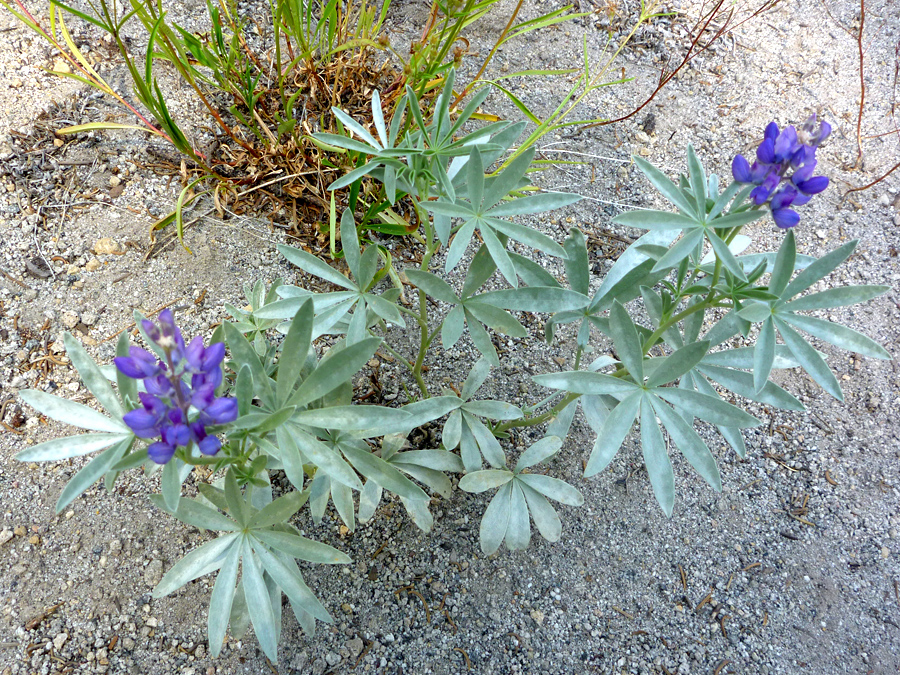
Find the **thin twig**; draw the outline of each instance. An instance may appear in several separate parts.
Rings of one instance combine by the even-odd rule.
[[[12,276],[4,270],[0,269],[0,274],[9,280],[17,284],[21,287],[27,289],[31,288],[19,280]]]
[[[864,110],[865,98],[864,57],[864,50],[863,43],[865,16],[865,0],[860,0],[860,16],[859,25],[857,33],[857,42],[859,58],[860,99],[856,133],[857,137],[858,153],[856,166],[860,166],[862,161],[861,127]]]
[[[727,32],[740,26],[744,23],[779,4],[780,0],[767,0],[749,16],[734,25],[730,24],[734,14],[734,10],[729,10],[725,21],[721,27],[713,29],[708,28],[713,20],[719,16],[719,12],[725,0],[719,0],[709,13],[699,19],[695,25],[693,38],[684,57],[674,70],[668,71],[664,65],[660,72],[658,84],[651,94],[640,105],[624,115],[614,119],[600,121],[580,127],[578,133],[591,128],[618,123],[634,116],[653,101],[662,89],[693,59],[707,50]],[[703,44],[699,43],[706,31],[712,32],[712,36]]]
[[[853,192],[862,191],[870,188],[884,180],[889,176],[895,171],[900,168],[900,162],[896,164],[884,174],[880,177],[873,181],[863,186],[850,189],[845,193],[844,197]]]

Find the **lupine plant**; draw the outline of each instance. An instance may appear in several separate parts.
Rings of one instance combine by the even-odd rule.
[[[250,310],[229,309],[234,319],[216,328],[207,347],[199,336],[186,343],[170,311],[155,322],[135,316],[148,352],[121,336],[114,367],[99,368],[71,335],[65,338],[68,353],[88,389],[107,413],[35,390],[22,392],[22,399],[48,417],[92,431],[27,448],[17,456],[25,461],[58,460],[99,452],[62,491],[56,509],[62,510],[101,477],[110,489],[120,472],[140,467],[162,476],[154,504],[189,525],[222,533],[172,566],[153,593],[160,598],[191,580],[218,571],[209,609],[209,651],[219,654],[228,627],[237,639],[252,625],[263,651],[274,661],[281,627],[281,595],[286,594],[299,624],[308,631],[331,617],[301,577],[296,561],[347,563],[346,554],[301,536],[292,520],[304,506],[316,522],[332,511],[349,531],[375,517],[382,500],[399,500],[419,528],[430,530],[432,496],[451,499],[454,486],[473,493],[495,491],[483,515],[479,538],[484,554],[528,546],[532,523],[549,542],[562,537],[562,523],[551,501],[574,507],[584,502],[578,489],[551,475],[553,456],[578,449],[566,441],[579,406],[596,438],[584,464],[586,479],[608,468],[636,421],[649,487],[667,517],[675,506],[675,477],[668,448],[676,448],[715,491],[723,487],[715,456],[698,430],[698,421],[713,426],[743,459],[749,452],[742,431],[761,422],[725,399],[725,394],[792,411],[804,410],[796,397],[769,379],[772,369],[802,368],[834,398],[843,395],[821,352],[800,333],[872,358],[889,358],[883,347],[847,327],[805,313],[867,301],[887,290],[881,286],[844,286],[808,293],[852,254],[857,242],[850,242],[818,259],[798,254],[790,209],[824,189],[827,179],[812,176],[816,149],[829,128],[812,119],[799,129],[768,126],[754,166],[737,157],[732,182],[721,190],[718,176],[707,174],[692,147],[687,148],[687,171],[675,182],[638,156],[634,163],[675,210],[637,210],[617,215],[614,222],[647,231],[626,250],[603,278],[593,278],[584,236],[574,227],[561,243],[515,218],[567,207],[579,197],[536,190],[527,177],[532,151],[490,173],[512,150],[523,125],[495,123],[471,131],[466,125],[484,93],[452,120],[452,75],[428,118],[406,127],[399,115],[421,115],[417,92],[408,87],[390,123],[382,117],[378,93],[373,94],[374,134],[340,109],[334,109],[349,135],[321,135],[319,141],[360,153],[366,159],[333,188],[359,180],[383,182],[388,205],[405,193],[418,220],[413,236],[421,256],[419,264],[398,271],[345,207],[340,219],[340,242],[347,274],[300,249],[279,246],[288,262],[338,289],[320,293],[281,282],[249,289]],[[552,343],[560,333],[575,336],[571,370],[534,375],[546,396],[523,407],[478,394],[500,362],[491,335],[530,336],[515,314],[524,311],[546,315],[543,338]],[[373,406],[355,395],[353,381],[379,349],[407,370],[403,400]],[[460,388],[429,382],[426,365],[439,347],[470,344],[479,354]],[[744,253],[744,227],[771,212],[781,241],[776,252]],[[412,430],[441,427],[440,441],[411,447]],[[539,438],[515,458],[518,430],[529,429]],[[418,349],[407,354],[397,336],[410,328],[418,337]],[[270,477],[282,471],[291,487],[276,496]],[[533,255],[510,251],[510,239]],[[446,274],[463,264],[463,279]],[[583,357],[597,349],[602,353],[588,364]]]

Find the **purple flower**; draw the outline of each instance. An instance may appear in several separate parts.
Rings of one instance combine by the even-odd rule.
[[[222,397],[214,400],[206,409],[202,411],[199,419],[205,424],[218,425],[226,424],[233,421],[237,418],[238,412],[237,401],[233,398]]]
[[[215,392],[223,380],[222,365],[225,355],[225,345],[219,342],[204,348],[202,337],[197,336],[187,346],[170,310],[160,312],[158,325],[148,320],[141,322],[145,333],[164,353],[163,359],[158,361],[151,353],[136,347],[131,347],[128,357],[115,358],[115,363],[120,372],[130,378],[143,380],[145,391],[139,394],[141,406],[123,416],[123,420],[139,438],[158,439],[148,447],[148,455],[155,463],[164,464],[172,459],[178,448],[189,448],[194,444],[204,455],[215,455],[222,447],[219,439],[207,433],[206,426],[226,424],[235,420],[238,412],[236,399],[216,396]],[[189,374],[191,382],[189,386],[184,380]]]
[[[754,183],[750,166],[747,160],[741,155],[736,155],[732,163],[732,173],[735,180],[739,183]]]
[[[776,139],[774,145],[774,149],[775,163],[782,163],[792,159],[794,155],[800,148],[798,143],[796,130],[793,126],[789,126],[780,133]]]
[[[817,194],[825,190],[829,184],[829,178],[822,176],[817,176],[795,184],[799,191],[807,195],[812,195]]]
[[[198,422],[191,425],[192,438],[196,442],[201,453],[207,455],[215,455],[221,447],[221,443],[217,437],[207,435],[204,425]]]
[[[812,176],[816,166],[816,149],[831,133],[831,127],[825,122],[818,122],[813,114],[799,129],[789,126],[782,130],[773,121],[766,126],[763,139],[756,151],[756,160],[752,165],[741,155],[737,155],[732,162],[732,175],[737,183],[755,185],[749,196],[758,207],[768,203],[777,226],[783,228],[794,227],[799,221],[799,216],[791,207],[801,206],[828,186],[828,179],[823,176]]]
[[[799,223],[800,217],[797,212],[789,208],[772,210],[772,217],[778,227],[784,229],[792,228]]]
[[[832,128],[826,121],[819,122],[817,127],[817,118],[816,114],[812,114],[802,126],[798,132],[798,137],[801,143],[816,148],[830,136]]]
[[[758,161],[764,164],[774,164],[776,160],[775,147],[775,140],[770,138],[766,138],[757,149],[756,154]]]
[[[148,455],[156,464],[166,464],[174,455],[176,448],[161,441],[157,441],[148,447]]]
[[[142,392],[138,394],[142,406],[127,413],[123,416],[123,420],[134,432],[139,438],[153,438],[159,436],[161,427],[165,422],[168,408],[164,402],[155,396]]]
[[[130,357],[118,357],[113,360],[119,370],[128,377],[134,379],[141,379],[155,376],[160,370],[160,365],[154,356],[145,350],[135,346],[131,346],[129,350]]]
[[[773,196],[770,204],[773,218],[777,226],[784,229],[794,227],[799,221],[799,214],[789,208],[795,201],[798,195],[797,191],[789,185],[785,185]]]

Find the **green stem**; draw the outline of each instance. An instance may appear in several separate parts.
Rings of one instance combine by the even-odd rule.
[[[417,324],[421,327],[423,320],[419,314],[414,311],[402,306],[403,305],[398,305],[398,310],[403,313],[415,319]]]
[[[717,257],[713,275],[710,284],[710,292],[707,298],[707,303],[714,297],[715,291],[714,289],[721,275],[722,263]]]
[[[548,411],[539,415],[532,417],[522,418],[501,423],[493,429],[495,434],[501,433],[513,428],[529,427],[538,425],[548,421],[559,414],[563,409],[582,395],[574,393],[568,393],[560,402]]]
[[[430,397],[424,384],[422,373],[425,358],[431,343],[437,334],[439,327],[429,336],[428,327],[427,298],[426,293],[419,288],[419,313],[420,341],[418,353],[412,369],[413,374],[419,384],[425,398]],[[420,266],[420,270],[427,271],[432,257],[440,244],[435,244],[434,234],[428,213],[422,206],[419,199],[410,194],[411,200],[415,208],[418,221],[422,226],[424,231],[425,249]],[[418,186],[419,195],[427,195],[428,188],[423,179]]]
[[[386,342],[382,342],[379,348],[383,349],[396,359],[412,373],[420,390],[425,398],[429,397],[427,386],[420,373],[416,372],[413,364],[407,359],[394,349]]]
[[[559,395],[560,392],[555,392],[547,396],[543,399],[534,405],[530,406],[524,408],[526,415],[530,415],[536,410],[542,407],[550,402],[554,398]]]
[[[576,351],[575,359],[574,364],[574,370],[579,370],[580,366],[580,362],[584,351],[583,347],[579,346]]]
[[[696,312],[718,306],[718,302],[723,298],[709,298],[705,301],[691,306],[685,309],[671,317],[666,321],[661,322],[660,326],[656,329],[644,343],[642,352],[646,355],[662,334],[672,326],[678,323],[688,316]]]

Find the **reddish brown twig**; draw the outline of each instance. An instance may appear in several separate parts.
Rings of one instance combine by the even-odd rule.
[[[715,29],[711,37],[702,45],[700,41],[702,37],[709,29],[711,22],[720,16],[720,10],[724,4],[724,0],[717,0],[715,6],[707,13],[701,16],[691,32],[693,36],[687,51],[678,66],[672,71],[667,68],[668,64],[664,64],[660,72],[657,86],[641,104],[626,114],[615,119],[600,121],[581,127],[579,133],[587,129],[618,123],[634,116],[653,101],[659,93],[688,63],[708,49],[727,32],[735,29],[751,19],[773,8],[779,4],[780,0],[767,0],[751,14],[735,24],[730,23],[734,17],[734,9],[728,10],[727,17],[722,25]]]
[[[865,0],[860,0],[860,14],[859,27],[856,34],[859,60],[860,98],[856,132],[857,136],[858,156],[857,154],[856,167],[861,166],[862,162],[861,127],[864,110],[865,99],[864,54],[863,41],[865,18]]]

